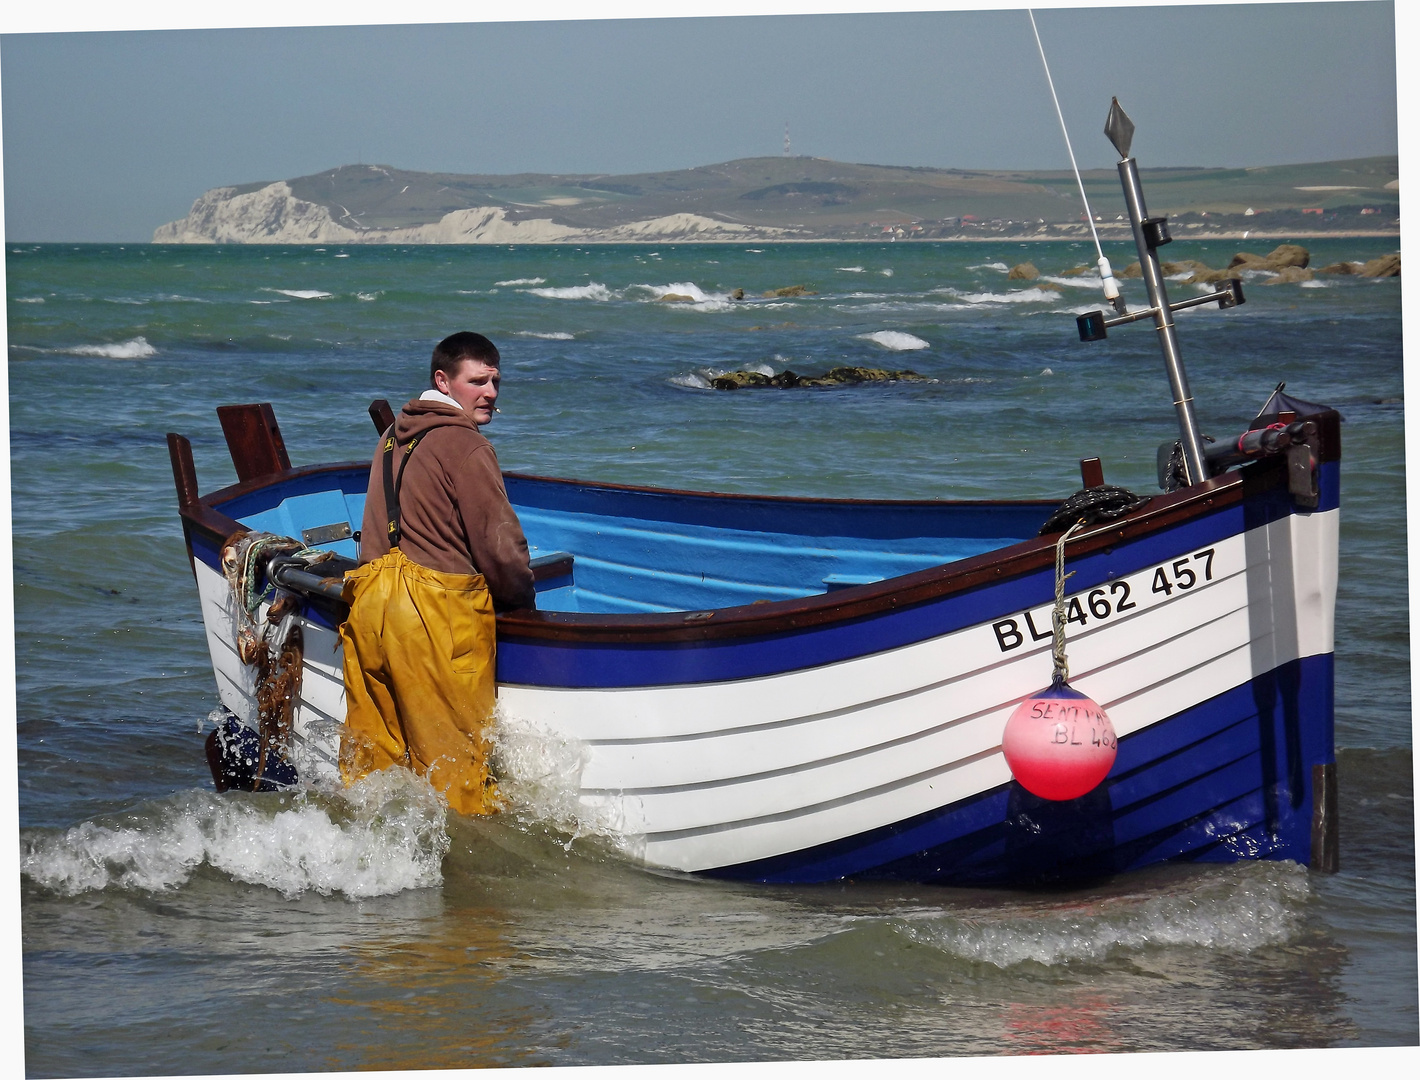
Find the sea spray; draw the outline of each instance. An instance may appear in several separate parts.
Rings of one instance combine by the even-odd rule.
[[[446,804],[427,782],[400,768],[379,771],[341,791],[308,790],[272,795],[244,795],[186,791],[136,813],[106,822],[87,821],[64,831],[32,830],[21,835],[21,873],[36,884],[65,896],[112,888],[155,892],[182,887],[203,864],[238,881],[266,886],[292,898],[309,891],[360,899],[442,884],[441,862],[449,847]]]
[[[610,794],[590,797],[581,790],[581,776],[587,761],[588,747],[576,738],[552,732],[529,720],[515,715],[499,702],[492,731],[493,769],[498,781],[503,813],[522,824],[549,827],[564,835],[563,847],[569,849],[575,840],[585,837],[598,837],[626,856],[636,857],[641,847],[636,821],[629,820],[634,809],[625,798]]]

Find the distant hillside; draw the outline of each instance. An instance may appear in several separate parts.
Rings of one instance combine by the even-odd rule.
[[[968,238],[985,235],[1060,237],[1087,234],[1077,187],[1072,173],[944,169],[850,164],[809,157],[761,157],[677,171],[623,175],[469,175],[415,172],[374,165],[345,166],[307,177],[213,189],[200,197],[187,217],[155,230],[155,243],[472,243],[909,238]],[[1227,235],[1242,228],[1257,234],[1398,233],[1399,199],[1398,158],[1386,157],[1245,169],[1170,168],[1141,170],[1150,212],[1171,216],[1179,235]],[[1127,231],[1117,175],[1112,169],[1085,173],[1085,186],[1102,232]]]

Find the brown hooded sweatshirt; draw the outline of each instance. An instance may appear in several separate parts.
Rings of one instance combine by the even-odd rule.
[[[429,569],[454,574],[482,574],[497,608],[535,607],[535,594],[527,543],[516,514],[509,503],[493,448],[464,410],[443,402],[417,399],[407,402],[395,422],[395,435],[399,444],[394,457],[394,476],[399,479],[401,466],[405,469],[399,489],[401,550],[412,561]],[[373,561],[389,551],[382,439],[372,462],[359,551],[363,562]],[[402,448],[415,436],[420,441],[407,457]]]

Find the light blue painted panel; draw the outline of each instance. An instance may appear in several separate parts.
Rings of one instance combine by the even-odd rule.
[[[572,580],[548,581],[537,599],[544,610],[600,612],[653,612],[709,609],[816,595],[832,589],[899,576],[1006,546],[1022,537],[876,536],[808,535],[721,527],[701,521],[665,521],[526,506],[517,509],[533,556],[566,550],[577,558]],[[276,507],[240,519],[248,527],[299,538],[302,530],[347,521],[354,531],[362,527],[365,493],[328,490],[289,496]],[[867,519],[852,513],[814,519],[848,530]],[[358,559],[358,544],[352,538],[319,546]]]

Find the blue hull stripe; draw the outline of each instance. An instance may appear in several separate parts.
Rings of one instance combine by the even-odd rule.
[[[1297,660],[1122,739],[1114,769],[1102,786],[1080,799],[1057,804],[1035,797],[1015,783],[893,825],[806,850],[706,872],[710,876],[775,883],[812,883],[849,877],[909,879],[950,884],[1024,884],[1111,874],[1168,859],[1230,862],[1242,856],[1310,860],[1311,766],[1332,761],[1333,659],[1329,654]]]
[[[498,681],[506,684],[579,688],[639,687],[731,681],[807,669],[913,644],[1047,603],[1053,596],[1053,570],[1046,569],[889,613],[772,636],[651,645],[570,643],[499,637],[497,657]],[[1073,561],[1072,591],[1084,590],[1211,545],[1292,512],[1284,491],[1273,489],[1244,503],[1186,522],[1166,531]]]
[[[732,681],[807,669],[909,645],[1047,603],[1053,594],[1053,572],[1042,570],[892,612],[774,635],[689,642],[627,645],[517,638],[500,633],[497,654],[497,681],[513,685],[581,688],[643,687]],[[1072,562],[1072,590],[1089,589],[1295,512],[1284,487],[1273,487],[1234,505],[1160,532]],[[709,508],[727,514],[739,500],[668,496],[664,498],[579,485],[565,485],[510,478],[510,490],[536,504],[569,511],[600,502],[608,513],[648,513],[653,507],[694,516]],[[363,488],[367,474],[352,470],[294,478],[222,503],[224,513],[249,515],[271,507],[285,498],[338,488],[352,493]],[[810,503],[775,507],[750,500],[736,512],[756,519],[777,509],[790,517],[822,515],[826,508]],[[1336,506],[1339,493],[1337,462],[1326,462],[1321,469],[1321,509]],[[194,556],[219,569],[217,545],[194,529],[189,536]],[[335,628],[331,615],[312,605],[306,613],[314,622]]]

